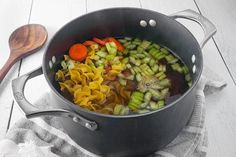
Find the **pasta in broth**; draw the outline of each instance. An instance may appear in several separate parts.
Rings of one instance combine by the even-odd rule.
[[[178,58],[173,55],[167,50],[154,43],[145,40],[126,38],[118,40],[112,37],[104,39],[93,38],[93,41],[87,41],[82,44],[76,44],[71,47],[69,51],[69,55],[64,55],[64,59],[61,63],[62,68],[57,71],[55,78],[58,82],[60,86],[60,90],[65,93],[69,93],[73,99],[74,104],[78,105],[83,108],[93,111],[107,114],[124,115],[135,113],[143,113],[162,108],[166,103],[166,99],[173,96],[171,82],[174,82],[170,74],[178,73],[183,80],[181,85],[182,91],[178,91],[173,95],[175,96],[187,90],[186,86],[191,86],[191,78],[187,66],[182,63]]]

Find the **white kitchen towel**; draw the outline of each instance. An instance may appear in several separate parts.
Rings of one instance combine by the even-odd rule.
[[[55,157],[59,156],[66,157],[92,157],[97,155],[91,153],[82,148],[73,141],[66,133],[57,119],[57,117],[45,116],[47,117],[36,118],[29,120],[24,118],[19,120],[8,132],[5,139],[0,142],[0,157]],[[226,84],[220,77],[207,68],[205,68],[202,76],[197,86],[196,99],[194,110],[190,119],[188,123],[174,140],[163,149],[149,156],[152,157],[205,157],[207,150],[207,134],[204,123],[205,121],[205,96],[214,92],[218,91],[223,88]],[[36,104],[43,107],[47,106],[48,94],[45,94]]]

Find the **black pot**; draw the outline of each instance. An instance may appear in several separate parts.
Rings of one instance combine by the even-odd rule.
[[[162,148],[174,139],[186,124],[190,117],[195,103],[195,97],[196,85],[202,72],[203,62],[201,48],[205,43],[217,31],[212,23],[204,17],[191,10],[187,10],[168,16],[153,11],[135,8],[112,8],[93,12],[80,17],[68,23],[57,32],[51,40],[44,55],[42,68],[40,68],[16,79],[12,83],[14,96],[17,102],[28,118],[45,115],[52,115],[59,116],[65,129],[70,137],[82,147],[96,154],[115,157],[118,156],[141,156],[149,154]],[[190,73],[194,84],[178,99],[170,104],[159,110],[143,114],[123,116],[106,115],[88,111],[74,104],[63,97],[59,92],[57,83],[54,80],[55,72],[59,69],[59,64],[63,57],[64,53],[68,50],[70,46],[76,42],[82,42],[93,37],[102,37],[113,36],[117,37],[126,36],[137,37],[155,42],[167,47],[177,54],[190,69]],[[52,91],[52,104],[56,105],[55,109],[49,110],[39,110],[25,99],[24,94],[24,87],[27,80],[43,73]],[[181,24],[174,19],[179,17],[189,19],[200,23],[204,30],[206,36],[200,46],[193,35]]]

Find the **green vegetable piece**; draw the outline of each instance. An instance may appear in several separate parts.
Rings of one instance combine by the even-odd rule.
[[[157,59],[157,60],[161,60],[161,59],[165,58],[166,55],[164,54],[162,54],[158,56]]]
[[[163,108],[165,103],[164,100],[160,100],[157,102],[158,108],[158,109]]]
[[[152,100],[149,104],[152,110],[156,110],[160,108],[159,107],[157,103],[153,101]]]
[[[162,75],[157,78],[160,80],[160,81],[165,78],[166,78],[166,74],[164,72]]]
[[[140,108],[146,108],[149,102],[145,102],[140,104]]]
[[[161,48],[160,51],[167,55],[168,54],[169,54],[168,50],[164,48]]]
[[[109,54],[114,55],[116,55],[117,51],[117,48],[114,42],[109,42],[105,44],[106,47]]]
[[[119,104],[115,104],[117,105],[115,106],[113,111],[114,115],[119,115],[121,111],[124,107],[124,105]]]
[[[115,55],[108,54],[106,57],[106,60],[109,61],[114,59],[115,57]]]
[[[130,101],[128,104],[128,107],[133,110],[135,110],[139,108],[139,105],[134,103]]]
[[[123,79],[124,78],[119,78],[119,82],[122,86],[126,86],[127,80]]]
[[[68,70],[69,69],[73,69],[74,67],[74,62],[71,60],[70,59],[67,63]]]
[[[139,83],[142,79],[142,78],[141,74],[137,73],[136,75],[136,79]]]
[[[189,72],[189,70],[187,66],[185,64],[182,68],[184,74],[188,74]]]
[[[136,61],[134,57],[130,56],[129,59],[129,61],[135,65],[136,65]]]
[[[130,37],[125,37],[124,39],[128,41],[133,39]]]
[[[188,82],[191,81],[191,77],[190,74],[186,74],[185,76],[185,80]]]
[[[118,39],[119,42],[123,44],[127,42],[127,40],[123,39]]]
[[[136,73],[140,73],[141,71],[141,69],[139,67],[135,66],[134,65],[133,69]]]
[[[159,99],[163,96],[161,94],[158,90],[150,89],[149,89],[149,91],[152,95],[153,96],[158,99]]]
[[[101,57],[105,58],[107,55],[107,53],[102,51],[98,51],[96,54]]]
[[[67,65],[65,61],[63,60],[61,63],[61,65],[63,69],[67,69]]]
[[[138,54],[140,53],[136,54],[138,58],[145,58],[145,55],[143,54]]]
[[[125,107],[121,109],[120,114],[121,115],[128,115],[129,113],[129,107]]]
[[[169,91],[169,88],[165,88],[161,90],[162,97],[165,98]]]
[[[143,98],[144,96],[144,94],[143,93],[138,91],[134,91],[132,94],[132,96],[136,97],[140,97]]]
[[[106,46],[102,46],[104,47],[101,47],[100,51],[106,52],[107,50]]]
[[[133,44],[129,44],[129,45],[125,47],[128,49],[132,50],[137,46]]]
[[[154,64],[156,65],[151,66],[151,68],[154,73],[158,72],[159,66],[158,68],[158,64]]]
[[[152,95],[152,93],[150,92],[146,92],[144,96],[144,101],[149,103],[151,99]]]
[[[155,76],[158,78],[165,73],[162,71],[160,72],[158,72]]]
[[[146,57],[142,59],[142,63],[149,63],[151,59],[152,58]]]
[[[153,47],[159,50],[160,49],[160,45],[153,43],[155,44],[152,44]]]
[[[157,62],[153,59],[151,59],[149,63],[149,64],[151,67],[155,65],[156,63]]]
[[[137,52],[140,53],[141,53],[145,50],[140,46],[137,47]]]
[[[129,41],[123,44],[123,45],[126,49],[130,44],[131,46],[131,42]]]
[[[166,78],[164,79],[163,79],[158,83],[162,86],[165,87],[169,87],[170,85],[170,80]]]
[[[122,63],[127,64],[129,62],[129,58],[124,58],[122,61]]]
[[[146,40],[143,40],[141,44],[140,45],[143,49],[147,49],[147,47],[152,43]]]

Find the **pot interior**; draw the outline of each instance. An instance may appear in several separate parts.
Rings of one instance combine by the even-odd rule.
[[[90,13],[75,19],[64,26],[56,33],[50,42],[44,55],[43,68],[46,79],[54,91],[60,93],[58,82],[55,82],[55,73],[60,67],[60,63],[70,47],[75,43],[79,42],[81,43],[87,40],[90,40],[94,37],[102,38],[111,36],[116,37],[135,37],[152,41],[161,45],[167,48],[173,52],[189,67],[191,76],[193,81],[193,85],[194,87],[201,74],[202,68],[202,56],[200,47],[198,43],[191,33],[181,24],[167,16],[153,11],[135,8],[115,8],[111,9],[107,9]],[[155,26],[150,22],[148,21],[153,20],[157,23]]]

